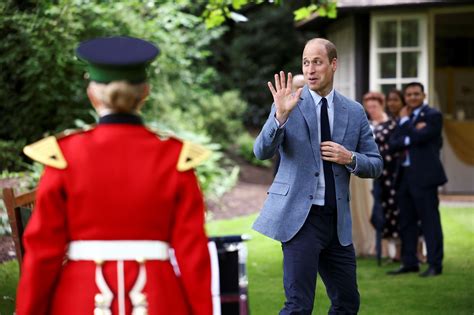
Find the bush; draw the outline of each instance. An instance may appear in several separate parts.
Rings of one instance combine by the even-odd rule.
[[[238,154],[242,157],[247,161],[256,166],[271,167],[272,163],[271,160],[260,160],[256,158],[253,151],[253,147],[255,140],[248,132],[245,132],[240,135],[237,141],[237,145],[238,149],[237,150]]]
[[[8,0],[0,2],[0,69],[0,104],[0,137],[8,146],[12,145],[11,151],[0,157],[6,168],[17,170],[23,166],[20,159],[13,159],[20,151],[20,140],[30,143],[43,137],[45,132],[53,133],[73,126],[74,122],[91,123],[95,120],[89,115],[90,106],[85,92],[84,65],[74,58],[74,50],[79,42],[93,37],[119,35],[135,36],[149,40],[161,47],[161,54],[149,67],[149,82],[152,87],[150,97],[143,113],[146,121],[159,123],[179,133],[184,132],[191,134],[191,138],[202,138],[204,144],[216,148],[216,152],[208,163],[197,170],[206,197],[219,195],[221,190],[231,186],[238,171],[222,154],[221,149],[234,141],[243,128],[240,121],[246,105],[236,92],[223,92],[218,96],[212,90],[218,78],[217,73],[206,61],[210,54],[210,42],[222,35],[224,28],[206,30],[201,18],[190,13],[198,11],[199,5],[191,1],[144,1],[135,0],[113,1],[85,0],[35,1],[23,2]]]
[[[196,126],[198,129],[205,130],[209,133],[214,141],[219,143],[225,147],[225,148],[234,143],[245,130],[242,121],[242,116],[246,109],[246,103],[241,100],[238,92],[234,91],[229,91],[219,95],[209,95],[209,97],[201,98],[199,106],[189,111],[191,115],[197,117]]]
[[[234,165],[231,160],[227,159],[222,151],[222,145],[212,142],[209,136],[190,131],[181,125],[173,125],[172,123],[153,120],[146,123],[153,129],[157,129],[164,132],[172,134],[181,139],[188,140],[201,145],[212,151],[210,158],[196,168],[196,172],[200,185],[202,191],[206,199],[210,200],[214,200],[218,198],[225,192],[231,189],[236,183],[238,179],[239,167]]]
[[[26,142],[24,140],[14,141],[6,141],[0,139],[0,171],[7,170],[13,171],[17,171],[24,170],[29,165],[23,160],[22,149],[25,145]]]

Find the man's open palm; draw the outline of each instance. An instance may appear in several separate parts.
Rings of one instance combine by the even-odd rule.
[[[299,88],[296,92],[292,93],[292,74],[288,72],[288,80],[285,79],[285,74],[282,70],[279,75],[275,73],[275,88],[271,82],[268,82],[268,86],[273,96],[274,101],[276,108],[276,118],[280,123],[284,123],[287,119],[290,113],[296,105],[300,97],[303,88]]]

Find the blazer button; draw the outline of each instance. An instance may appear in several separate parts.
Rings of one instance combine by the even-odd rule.
[[[312,200],[313,199],[313,195],[309,195],[309,199]]]
[[[317,177],[319,176],[319,172],[315,172],[314,176]]]

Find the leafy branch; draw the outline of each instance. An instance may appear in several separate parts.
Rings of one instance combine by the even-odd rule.
[[[248,21],[246,17],[240,13],[236,12],[251,4],[258,5],[267,2],[276,5],[283,5],[283,0],[214,0],[209,0],[202,15],[204,19],[207,28],[209,29],[222,25],[228,18],[236,22],[243,22]],[[311,5],[300,7],[293,12],[295,21],[301,21],[316,16],[331,18],[337,18],[337,0],[311,0]]]

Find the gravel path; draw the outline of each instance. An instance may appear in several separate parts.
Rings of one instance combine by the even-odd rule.
[[[246,215],[258,212],[263,204],[266,197],[267,190],[273,179],[273,172],[271,168],[266,168],[258,167],[245,163],[240,162],[240,173],[239,180],[234,188],[228,192],[224,194],[217,204],[213,203],[208,203],[208,209],[212,220],[224,219]]]

